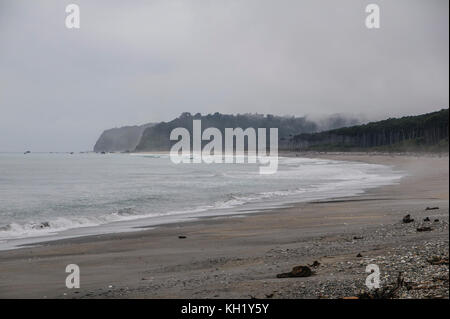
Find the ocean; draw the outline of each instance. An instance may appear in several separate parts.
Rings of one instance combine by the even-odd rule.
[[[144,229],[163,223],[183,221],[205,216],[233,215],[239,216],[266,208],[283,206],[290,203],[358,195],[371,188],[398,182],[403,174],[387,166],[362,163],[292,157],[279,157],[278,172],[272,175],[259,175],[259,164],[173,164],[167,154],[97,154],[93,153],[73,154],[0,154],[0,249],[10,249],[21,244],[32,244],[40,241],[88,235]]]

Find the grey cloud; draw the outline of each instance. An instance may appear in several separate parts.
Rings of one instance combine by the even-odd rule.
[[[102,130],[111,127],[172,119],[183,111],[236,113],[252,112],[295,115],[341,113],[361,113],[370,118],[424,113],[448,106],[448,0],[377,0],[369,1],[351,0],[335,1],[253,0],[105,1],[56,1],[0,0],[0,151],[43,150],[89,150]],[[79,4],[81,9],[81,30],[67,30],[64,25],[65,5],[72,2]],[[369,30],[364,27],[365,5],[372,2],[381,6],[381,30]]]

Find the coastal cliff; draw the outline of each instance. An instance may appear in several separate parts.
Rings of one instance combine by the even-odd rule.
[[[93,147],[94,152],[122,152],[133,151],[136,147],[137,143],[138,144],[144,130],[154,125],[153,123],[150,123],[139,126],[128,126],[117,128],[108,129],[103,132],[95,144],[94,149]]]

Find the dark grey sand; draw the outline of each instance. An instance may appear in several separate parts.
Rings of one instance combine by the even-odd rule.
[[[262,212],[241,217],[207,218],[198,221],[166,225],[139,232],[94,236],[46,243],[41,246],[0,252],[0,298],[265,298],[336,298],[351,297],[368,290],[365,286],[367,264],[377,264],[381,272],[381,288],[390,287],[401,271],[404,284],[396,291],[395,298],[449,298],[448,256],[449,252],[449,161],[448,156],[411,156],[315,154],[312,156],[344,160],[353,160],[390,165],[409,173],[400,183],[372,190],[361,196],[320,202],[296,204],[292,207]],[[315,274],[305,278],[275,278],[278,273],[290,271],[294,266],[311,264],[315,261],[321,262],[319,266],[311,267]],[[69,264],[78,264],[81,269],[81,289],[70,290],[65,287],[65,267]],[[433,258],[447,257],[447,262],[435,266],[428,261]],[[416,222],[405,224],[401,221],[405,214],[410,214]],[[417,227],[430,226],[432,231],[418,232]],[[437,205],[437,210],[424,210]],[[429,216],[430,222],[422,221]]]

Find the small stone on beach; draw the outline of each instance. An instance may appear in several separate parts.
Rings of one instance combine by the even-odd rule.
[[[415,219],[411,218],[410,214],[407,214],[407,215],[403,217],[403,220],[402,218],[403,223],[410,223],[415,221],[413,220]]]
[[[421,227],[417,228],[418,233],[419,232],[432,231],[432,228],[430,227],[424,226],[426,227]]]
[[[445,257],[439,256],[434,256],[430,259],[428,259],[428,262],[433,265],[449,265],[449,260],[448,256],[443,256]]]
[[[281,278],[300,277],[308,277],[312,275],[312,273],[311,269],[307,266],[297,266],[293,268],[291,272],[285,273],[277,274],[277,278]]]

